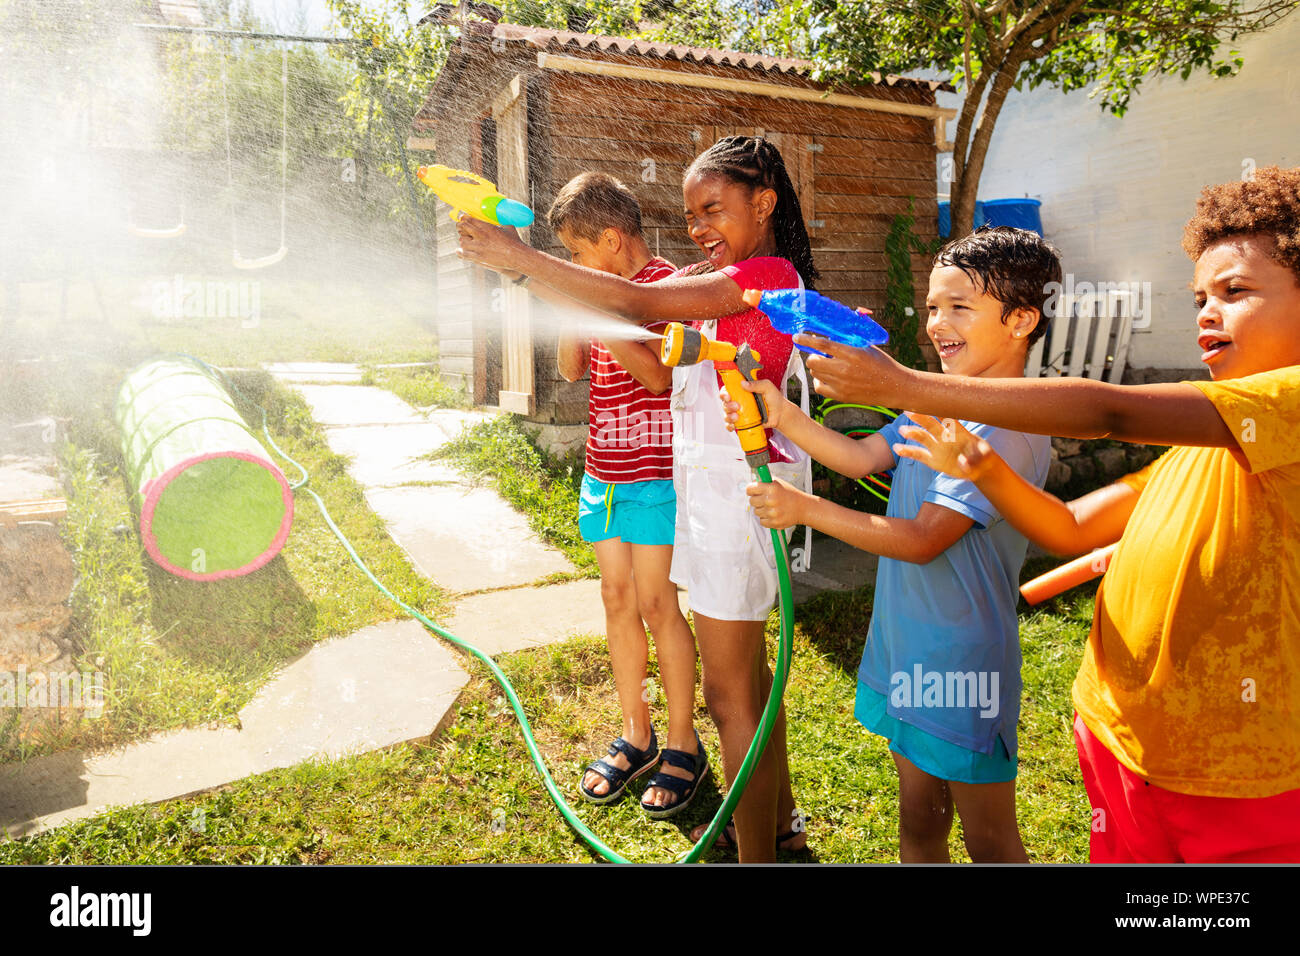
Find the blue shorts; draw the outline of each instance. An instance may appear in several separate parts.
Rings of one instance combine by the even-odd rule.
[[[889,740],[891,751],[900,755],[924,772],[943,780],[973,784],[1013,781],[1017,775],[1018,759],[1010,756],[1001,737],[997,738],[994,755],[988,755],[959,746],[897,719],[887,713],[887,697],[859,680],[854,711],[856,719],[869,730]]]
[[[676,496],[672,480],[652,480],[615,484],[605,483],[585,473],[582,483],[579,506],[579,530],[584,541],[593,542],[617,538],[629,544],[662,546],[674,544]]]

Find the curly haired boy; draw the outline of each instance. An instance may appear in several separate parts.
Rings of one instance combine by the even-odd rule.
[[[808,339],[833,356],[809,361],[821,392],[841,400],[877,402],[1024,431],[1176,446],[1145,469],[1066,504],[1018,477],[982,440],[914,414],[923,427],[902,431],[918,443],[899,452],[974,483],[1012,524],[1037,544],[1062,555],[1119,543],[1097,595],[1094,622],[1073,692],[1076,744],[1091,805],[1091,859],[1095,862],[1300,862],[1300,390],[1300,168],[1268,167],[1249,180],[1206,188],[1184,233],[1183,248],[1195,262],[1196,336],[1212,380],[1134,387],[1077,379],[991,381],[947,378],[900,368],[880,352],[849,349]]]

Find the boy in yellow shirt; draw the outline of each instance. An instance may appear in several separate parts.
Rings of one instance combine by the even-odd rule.
[[[1076,744],[1092,808],[1091,859],[1095,862],[1300,862],[1300,170],[1268,167],[1251,180],[1205,188],[1182,244],[1196,264],[1193,286],[1200,348],[1213,380],[1125,388],[1085,379],[957,381],[900,367],[878,350],[854,350],[810,336],[800,340],[832,355],[809,360],[819,392],[839,400],[881,403],[1023,431],[1176,446],[1147,468],[1067,504],[1023,481],[983,441],[921,414],[902,435],[920,444],[897,446],[899,453],[975,483],[995,507],[1028,538],[1059,554],[1079,553],[1120,541],[1097,595],[1094,622],[1074,690]]]

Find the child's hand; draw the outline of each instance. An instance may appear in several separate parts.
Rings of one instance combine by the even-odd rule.
[[[837,401],[864,404],[878,404],[895,407],[908,404],[903,394],[902,377],[906,370],[877,347],[857,348],[807,333],[800,333],[793,337],[796,344],[808,346],[826,355],[808,355],[807,366],[814,378],[814,388],[819,394]]]
[[[767,415],[763,423],[767,428],[778,428],[785,407],[789,402],[771,382],[761,378],[754,382],[747,381],[743,383],[746,390],[755,393],[762,399],[767,411]],[[728,431],[735,431],[734,424],[738,419],[741,406],[732,399],[727,389],[724,387],[719,390]]]
[[[815,496],[804,493],[781,479],[774,479],[771,483],[760,482],[747,485],[746,490],[752,510],[765,528],[784,529],[805,522],[804,517],[808,505],[817,500]]]
[[[996,453],[988,442],[977,437],[953,419],[940,420],[916,413],[904,413],[918,425],[903,426],[898,430],[901,436],[918,444],[897,443],[892,447],[898,455],[919,461],[935,470],[960,479],[976,481],[988,471],[996,459]]]
[[[517,272],[518,252],[526,247],[513,227],[505,226],[499,227],[466,215],[456,222],[460,245],[459,254],[461,259],[467,259],[499,272]]]

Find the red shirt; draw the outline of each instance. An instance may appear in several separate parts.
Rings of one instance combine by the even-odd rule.
[[[717,319],[717,340],[737,345],[746,343],[759,353],[762,367],[758,374],[783,392],[784,376],[794,347],[792,337],[776,330],[764,314],[755,307]],[[800,287],[800,276],[791,262],[781,257],[753,257],[718,270],[736,282],[742,290],[757,289],[765,291]],[[788,461],[787,457],[770,445],[771,429],[767,429],[769,449],[774,461]],[[698,327],[704,323],[697,321],[689,324]],[[718,385],[723,385],[719,374]]]
[[[672,480],[672,448],[670,391],[656,396],[643,386],[617,362],[602,342],[592,339],[590,352],[589,433],[586,448],[585,473],[598,480],[616,484],[650,480]],[[654,257],[630,281],[648,283],[669,277],[674,273],[673,266],[662,258]],[[649,331],[662,332],[664,323],[648,326]]]

